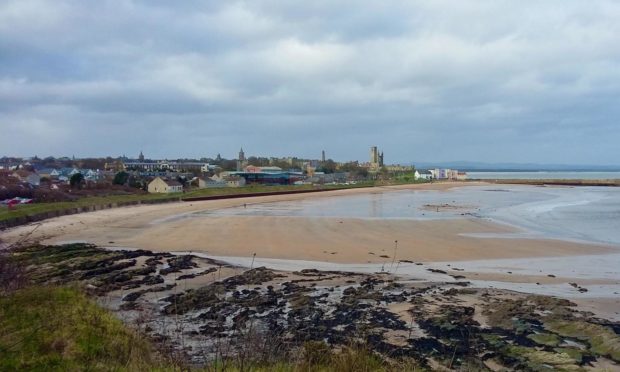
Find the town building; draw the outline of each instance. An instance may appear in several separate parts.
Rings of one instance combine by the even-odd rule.
[[[163,161],[143,162],[128,161],[123,163],[122,170],[154,171],[190,172],[194,172],[199,173],[208,171],[210,167],[209,163],[201,162],[177,161],[173,161],[161,160]]]
[[[157,177],[149,183],[147,188],[149,193],[169,193],[182,192],[183,188],[182,184],[177,181],[173,180],[166,180],[160,177]]]
[[[13,172],[12,176],[23,182],[30,184],[32,186],[39,186],[40,184],[40,175],[36,173],[24,170],[18,170]]]
[[[225,178],[226,183],[227,187],[241,187],[246,185],[246,181],[244,177],[233,175],[235,176],[229,176]]]
[[[210,188],[221,188],[226,187],[228,186],[227,182],[222,179],[216,177],[215,175],[213,178],[205,177],[199,177],[198,180],[198,185],[199,189]]]
[[[414,173],[414,179],[416,180],[420,180],[420,179],[429,181],[433,179],[433,174],[431,171],[427,170],[416,170]]]
[[[247,165],[245,155],[242,147],[239,152],[236,170],[239,171],[243,170],[243,168]]]
[[[433,174],[433,179],[442,180],[467,180],[467,173],[465,172],[452,169],[447,169],[437,168],[429,171]]]
[[[382,167],[383,167],[384,163],[384,156],[383,152],[379,152],[377,147],[373,145],[370,149],[370,166],[371,170],[377,170]]]
[[[249,165],[243,171],[229,172],[224,172],[219,175],[224,179],[229,176],[237,176],[243,178],[246,184],[266,184],[270,185],[275,184],[295,184],[296,182],[304,180],[305,176],[302,172],[283,171],[282,168],[274,166],[267,166],[261,167]]]

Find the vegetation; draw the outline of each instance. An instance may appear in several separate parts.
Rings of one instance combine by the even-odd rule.
[[[134,332],[125,328],[122,322],[90,300],[77,289],[65,287],[40,286],[21,289],[0,299],[0,370],[136,370],[145,369],[154,364],[152,350],[148,342]]]
[[[32,286],[15,291],[0,299],[0,370],[85,370],[102,371],[115,370],[119,371],[152,370],[170,371],[187,370],[187,366],[173,360],[166,360],[156,353],[150,341],[140,334],[128,328],[110,313],[100,307],[76,287]],[[326,371],[392,371],[415,370],[416,363],[407,361],[388,363],[363,346],[355,345],[336,353],[323,342],[307,342],[296,359],[268,363],[252,362],[236,359],[202,367],[206,371]]]
[[[593,370],[595,362],[618,363],[618,324],[595,318],[576,310],[570,301],[545,296],[515,295],[504,297],[500,292],[467,288],[435,292],[437,287],[407,288],[400,283],[385,281],[379,276],[353,280],[353,274],[345,274],[360,286],[345,288],[341,298],[327,307],[318,305],[325,299],[311,290],[323,274],[329,282],[342,273],[304,270],[294,274],[306,278],[282,283],[281,287],[263,291],[253,288],[272,282],[283,274],[260,267],[220,279],[202,287],[171,291],[177,283],[164,285],[163,276],[173,273],[174,281],[195,270],[209,268],[203,273],[215,273],[222,264],[192,257],[145,251],[109,251],[92,245],[76,243],[58,246],[28,245],[0,253],[0,370],[189,370],[188,361],[203,363],[202,371],[409,371],[436,368],[443,370],[487,370],[491,364],[517,370]],[[408,339],[406,345],[386,343],[381,335],[384,330],[407,332],[407,324],[390,312],[369,306],[369,302],[409,303],[411,319],[426,333],[425,337]],[[131,323],[123,325],[88,296],[103,298],[122,288],[133,291],[122,297],[120,310],[141,311],[134,326],[145,333],[134,331]],[[253,327],[252,317],[280,316],[278,308],[288,302],[287,328],[269,331]],[[204,359],[179,346],[197,342],[216,343]],[[475,307],[461,305],[460,295],[470,296],[478,293],[480,313]],[[166,322],[177,330],[180,340],[154,329]],[[192,338],[183,325],[186,320],[201,329],[200,338]],[[165,298],[136,300],[146,292],[168,292]],[[229,327],[220,323],[230,314],[237,314]],[[222,332],[234,329],[233,340],[221,338]],[[489,326],[482,327],[475,317],[476,312]],[[152,315],[149,304],[158,304]],[[269,324],[281,324],[277,317]],[[162,350],[160,355],[151,344]]]
[[[80,173],[76,173],[72,175],[70,179],[70,184],[71,188],[80,188],[82,184],[84,181],[84,176]]]
[[[127,184],[129,178],[129,174],[127,172],[121,171],[116,173],[114,178],[113,180],[113,184],[119,185],[123,185]]]

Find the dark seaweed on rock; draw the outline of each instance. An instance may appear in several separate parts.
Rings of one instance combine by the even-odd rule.
[[[153,338],[180,352],[192,352],[160,330],[154,331],[158,324],[182,319],[193,326],[182,335],[205,343],[225,339],[232,349],[241,352],[246,346],[244,337],[252,332],[260,332],[272,344],[292,353],[306,342],[326,342],[333,348],[361,342],[386,359],[413,358],[423,367],[439,365],[455,370],[485,370],[487,361],[508,370],[575,370],[603,357],[609,363],[620,362],[620,326],[616,323],[592,318],[592,314],[577,312],[572,302],[551,297],[526,295],[496,290],[462,288],[467,282],[429,284],[425,286],[397,281],[387,273],[369,275],[334,271],[302,270],[293,274],[304,278],[287,281],[284,274],[262,267],[256,268],[195,289],[181,290],[159,301],[144,294],[170,291],[175,285],[171,273],[181,273],[176,280],[187,280],[218,271],[219,262],[190,255],[177,256],[145,251],[109,251],[86,244],[72,244],[63,246],[34,246],[14,251],[13,259],[27,267],[31,279],[37,283],[60,283],[77,282],[86,285],[92,293],[103,295],[120,289],[133,290],[122,298],[121,310],[133,313],[148,312],[155,320],[146,327]],[[409,306],[407,315],[398,315],[390,310],[390,304],[405,304]],[[411,337],[411,326],[417,326],[424,334]],[[194,352],[196,359],[209,354],[208,349]],[[463,303],[464,297],[477,301],[475,306]],[[389,339],[390,334],[400,336],[398,345]],[[340,285],[326,284],[339,279]],[[445,273],[441,270],[430,269],[434,272]]]

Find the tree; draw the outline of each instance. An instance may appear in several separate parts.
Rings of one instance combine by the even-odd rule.
[[[320,172],[323,172],[327,174],[336,172],[337,164],[331,159],[329,159],[324,162],[321,163],[316,170]]]
[[[113,184],[120,185],[124,185],[127,183],[129,176],[129,175],[127,172],[121,171],[117,173],[116,174],[114,178],[113,183]]]
[[[353,161],[355,162],[351,162],[343,164],[339,169],[340,171],[349,172],[352,177],[360,179],[367,178],[369,173],[367,169],[365,167],[361,167],[357,161]]]
[[[187,187],[187,180],[185,176],[177,176],[177,181],[182,184],[182,185],[184,188]]]
[[[84,181],[84,177],[80,172],[73,174],[70,179],[70,184],[71,188],[77,188],[79,189]]]

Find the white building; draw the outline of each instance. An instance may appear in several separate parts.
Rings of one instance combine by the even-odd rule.
[[[432,179],[433,179],[433,174],[431,171],[425,170],[420,171],[416,170],[414,174],[414,178],[415,180],[419,180],[421,179],[429,181]]]
[[[227,187],[227,182],[219,179],[209,178],[198,178],[198,185],[199,189],[210,188],[220,188]]]

